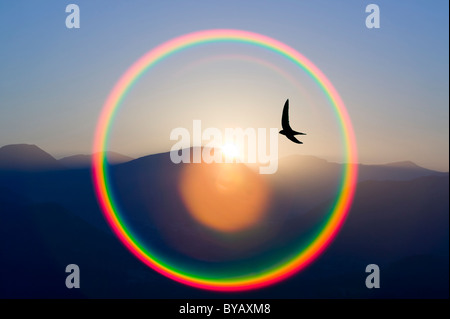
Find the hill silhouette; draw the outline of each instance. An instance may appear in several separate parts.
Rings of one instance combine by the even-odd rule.
[[[409,180],[415,178],[432,175],[441,176],[445,175],[447,173],[432,170],[424,168],[410,161],[403,161],[405,162],[400,162],[384,164],[380,165],[365,165],[363,164],[359,165],[359,181],[372,180]]]
[[[90,168],[50,170],[18,170],[0,169],[0,257],[2,261],[0,297],[79,298],[83,297],[152,298],[207,298],[224,296],[183,286],[155,273],[131,255],[111,232],[98,206],[93,189]],[[352,208],[342,229],[333,243],[313,265],[285,282],[263,290],[231,295],[237,298],[448,298],[449,175],[408,165],[385,165],[377,167],[359,183]],[[282,251],[323,219],[331,204],[336,191],[341,165],[309,156],[293,157],[280,160],[278,173],[265,177],[271,188],[271,200],[266,219],[254,227],[255,231],[232,236],[215,234],[193,220],[178,194],[178,179],[185,166],[171,163],[168,152],[148,156],[110,167],[111,182],[121,210],[126,212],[126,223],[147,243],[155,250],[177,260],[193,259],[198,267],[216,267],[220,264],[244,263],[258,260],[260,254],[267,250]],[[79,264],[83,276],[81,290],[66,290],[64,267],[70,263]],[[381,268],[382,288],[376,291],[365,288],[365,265],[376,262]],[[378,168],[384,171],[389,180],[380,179]],[[293,187],[294,191],[286,193],[286,187]],[[409,168],[407,174],[403,172],[405,166]],[[401,169],[402,173],[395,173],[395,169]]]
[[[45,170],[62,168],[61,166],[55,158],[35,145],[25,144],[15,144],[13,145],[7,145],[0,148],[0,169],[7,170]]]
[[[58,160],[64,167],[69,168],[78,168],[91,167],[92,155],[84,154],[78,154],[74,155],[65,157]],[[133,160],[134,158],[127,156],[114,152],[107,152],[107,159],[110,164],[117,164],[127,162]]]
[[[420,177],[433,175],[438,176],[443,176],[449,172],[440,172],[424,168],[410,161],[402,161],[404,162],[399,162],[383,164],[374,164],[370,165],[366,164],[358,164],[358,181],[375,180],[409,180]],[[301,174],[305,173],[304,167],[315,171],[308,173],[312,175],[320,175],[320,170],[325,170],[325,174],[322,175],[338,177],[341,173],[342,169],[342,164],[330,162],[313,156],[301,155],[291,155],[280,159],[280,169],[285,176],[286,180],[290,178],[295,179],[296,174]]]

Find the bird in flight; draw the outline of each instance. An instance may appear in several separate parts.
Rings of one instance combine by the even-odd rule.
[[[293,130],[290,126],[289,121],[289,99],[287,99],[284,106],[282,116],[282,129],[279,133],[286,136],[288,139],[295,143],[300,144],[304,144],[296,138],[295,139],[295,135],[307,135],[304,133],[298,132]]]

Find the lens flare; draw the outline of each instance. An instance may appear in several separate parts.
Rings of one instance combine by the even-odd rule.
[[[93,171],[93,181],[98,201],[107,221],[120,240],[137,258],[154,270],[178,282],[198,288],[220,291],[240,291],[260,288],[276,283],[293,275],[312,263],[330,244],[342,226],[349,211],[355,194],[357,177],[357,154],[356,141],[351,121],[345,106],[338,93],[326,76],[309,60],[293,48],[277,40],[260,34],[239,30],[228,30],[221,29],[195,32],[181,36],[164,43],[145,54],[128,69],[114,86],[104,105],[99,118],[94,139],[92,167]],[[187,271],[176,265],[170,263],[155,252],[148,250],[128,228],[124,220],[116,199],[111,191],[110,178],[105,152],[108,148],[111,127],[116,113],[130,89],[145,72],[162,60],[189,47],[204,45],[219,42],[227,42],[253,45],[271,51],[284,57],[298,67],[305,71],[323,92],[338,121],[344,146],[345,163],[343,169],[339,190],[334,200],[332,210],[314,239],[288,259],[275,261],[263,271],[246,273],[238,276],[205,276]]]
[[[198,164],[188,164],[184,167],[180,182],[180,193],[184,203],[194,218],[202,224],[215,230],[223,232],[233,232],[245,230],[257,224],[264,214],[266,209],[269,196],[268,188],[264,179],[245,165],[240,163],[215,163],[209,164],[202,163]]]

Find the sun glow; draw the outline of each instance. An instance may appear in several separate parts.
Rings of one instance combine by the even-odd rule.
[[[225,157],[225,159],[230,160],[239,159],[240,157],[240,152],[238,148],[235,144],[229,143],[227,143],[221,147],[221,151],[222,153]]]

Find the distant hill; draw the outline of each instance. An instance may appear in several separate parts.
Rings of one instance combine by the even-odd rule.
[[[27,144],[14,144],[10,145],[7,145],[0,148],[0,170],[27,171],[37,171],[70,168],[85,168],[90,167],[91,163],[92,155],[85,154],[81,154],[65,157],[58,160],[51,155],[35,145]],[[109,164],[117,164],[127,162],[133,160],[133,158],[114,152],[107,152],[107,156]]]
[[[394,162],[383,164],[381,165],[386,166],[393,167],[410,168],[419,168],[421,167],[411,161],[397,161],[399,162]]]
[[[404,161],[384,164],[376,164],[372,165],[362,164],[358,164],[358,181],[375,180],[379,181],[386,180],[409,180],[425,176],[444,176],[449,172],[440,172],[424,168],[410,161]],[[279,169],[277,173],[283,174],[284,180],[288,179],[298,180],[299,175],[305,174],[313,176],[325,175],[329,177],[339,178],[342,170],[342,164],[327,161],[313,156],[301,155],[291,155],[280,159],[279,164]]]
[[[82,154],[70,156],[59,159],[59,163],[61,163],[64,167],[71,168],[77,168],[88,167],[91,165],[92,155]],[[132,160],[135,158],[129,157],[115,152],[107,152],[107,159],[110,164],[117,164],[127,162]]]
[[[7,170],[42,170],[57,169],[61,168],[60,163],[52,156],[35,145],[25,144],[16,144],[12,145],[7,145],[0,148],[0,169]]]
[[[275,195],[276,206],[281,208],[295,206],[299,213],[308,211],[325,199],[331,198],[336,194],[342,174],[343,164],[330,162],[313,156],[297,155],[292,155],[280,159],[279,164],[278,171],[274,174],[267,177],[275,187],[276,197]],[[370,165],[358,164],[358,182],[373,181],[406,181],[428,176],[448,176],[448,173],[439,172],[423,168],[411,162],[401,162],[392,164],[378,165]]]
[[[414,163],[410,161],[405,161],[401,162],[397,162],[379,165],[369,165],[359,164],[359,181],[372,180],[409,180],[420,177],[432,175],[437,176],[442,176],[446,174],[446,173],[436,171],[428,169],[421,167]]]

